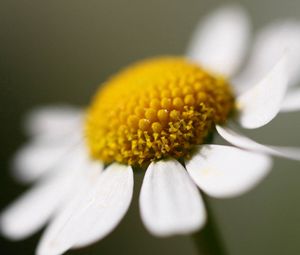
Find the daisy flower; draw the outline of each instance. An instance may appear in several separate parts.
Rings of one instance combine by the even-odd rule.
[[[293,21],[284,21],[272,24],[259,33],[253,47],[252,56],[242,73],[237,72],[243,61],[249,39],[250,23],[244,10],[237,6],[227,6],[212,13],[198,26],[185,57],[157,57],[132,64],[104,82],[88,107],[84,110],[66,106],[48,107],[32,112],[27,119],[25,127],[31,141],[17,153],[14,162],[15,176],[26,183],[35,182],[34,187],[5,210],[1,216],[1,230],[4,235],[15,240],[24,239],[49,223],[38,245],[37,254],[44,255],[62,254],[69,249],[86,246],[103,238],[114,229],[126,213],[133,195],[133,171],[146,171],[139,198],[141,218],[145,226],[153,235],[160,236],[192,233],[204,226],[206,219],[206,210],[198,188],[209,196],[222,198],[240,195],[252,188],[267,175],[272,165],[272,156],[276,156],[300,160],[300,150],[296,148],[268,146],[255,142],[237,130],[237,126],[247,129],[259,128],[267,124],[281,111],[300,110],[300,90],[295,85],[300,77],[300,23]],[[214,134],[219,135],[232,145],[218,145],[212,143]]]

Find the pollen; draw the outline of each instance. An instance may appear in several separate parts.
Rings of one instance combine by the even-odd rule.
[[[101,160],[106,163],[117,162],[130,165],[141,165],[164,158],[171,157],[178,159],[189,157],[195,146],[206,142],[208,137],[214,130],[215,124],[223,124],[233,110],[234,98],[230,85],[224,78],[211,74],[198,65],[183,58],[175,57],[164,57],[145,60],[134,64],[123,70],[101,85],[90,106],[87,111],[85,126],[85,132],[87,144],[93,158]]]

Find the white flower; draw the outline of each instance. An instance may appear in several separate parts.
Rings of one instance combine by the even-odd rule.
[[[268,123],[281,111],[289,111],[300,110],[300,89],[295,86],[300,77],[300,23],[293,21],[282,21],[265,28],[258,34],[249,63],[239,75],[236,74],[245,54],[249,33],[249,23],[246,13],[239,6],[229,6],[218,10],[204,20],[198,27],[186,56],[215,73],[228,77],[236,87],[238,110],[236,118],[225,126],[216,125],[217,133],[234,146],[207,144],[197,146],[195,154],[185,162],[185,167],[175,159],[160,160],[151,162],[146,171],[140,195],[140,209],[142,219],[147,229],[154,235],[161,236],[190,233],[199,229],[205,224],[206,216],[204,205],[196,185],[204,192],[211,196],[220,198],[240,195],[252,188],[267,175],[272,165],[271,155],[300,160],[300,150],[295,148],[278,147],[262,145],[240,134],[234,126],[233,121],[248,129],[258,128]],[[24,182],[36,181],[35,186],[3,212],[1,216],[1,230],[4,235],[15,240],[23,239],[37,231],[44,225],[50,222],[38,246],[37,254],[45,255],[60,254],[71,248],[86,246],[108,235],[117,225],[126,213],[131,201],[133,190],[133,171],[131,166],[113,163],[106,167],[98,160],[91,160],[87,146],[83,138],[83,112],[79,109],[63,106],[41,108],[30,114],[26,122],[26,130],[32,140],[17,153],[14,167],[16,176]]]

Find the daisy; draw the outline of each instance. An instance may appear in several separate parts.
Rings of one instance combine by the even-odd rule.
[[[206,18],[197,28],[185,57],[159,57],[135,63],[109,79],[103,84],[85,111],[67,106],[48,107],[31,112],[24,126],[31,139],[17,154],[14,163],[15,176],[24,182],[35,182],[34,187],[5,210],[1,216],[1,230],[4,235],[15,240],[26,238],[49,223],[37,248],[37,254],[46,255],[62,254],[69,249],[86,246],[103,238],[113,230],[124,216],[130,204],[133,192],[133,171],[146,171],[139,199],[141,217],[146,227],[153,235],[162,236],[191,233],[201,228],[206,222],[205,206],[197,186],[209,196],[222,198],[240,195],[252,188],[267,175],[272,165],[272,155],[300,160],[300,150],[296,148],[268,146],[260,144],[243,135],[236,127],[251,129],[262,127],[268,123],[281,111],[300,110],[300,90],[294,86],[300,77],[300,24],[294,21],[279,22],[265,28],[258,34],[249,63],[243,71],[236,74],[242,63],[249,37],[249,22],[245,11],[237,6],[227,6],[216,11]],[[212,144],[214,134],[218,134],[234,146]]]

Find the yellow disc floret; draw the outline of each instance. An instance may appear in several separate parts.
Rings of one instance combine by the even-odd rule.
[[[181,158],[189,155],[195,145],[203,143],[213,129],[215,124],[221,124],[225,122],[233,107],[234,99],[229,84],[223,78],[212,75],[197,65],[183,58],[172,58],[157,58],[139,62],[125,69],[104,83],[100,88],[88,110],[85,127],[88,146],[93,157],[108,163],[115,161],[131,165],[139,165],[167,157]]]

